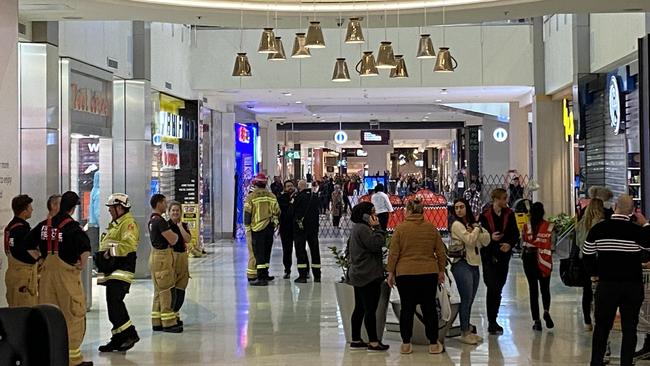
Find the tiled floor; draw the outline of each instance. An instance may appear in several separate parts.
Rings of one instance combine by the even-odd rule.
[[[244,267],[247,254],[244,244],[222,241],[211,246],[207,257],[191,260],[192,277],[187,293],[187,300],[182,312],[185,328],[183,335],[152,333],[149,320],[152,286],[150,281],[142,280],[135,284],[127,298],[127,305],[142,340],[127,355],[118,354],[100,355],[96,349],[110,337],[110,324],[107,317],[102,286],[93,288],[93,307],[88,316],[88,329],[83,348],[84,354],[98,365],[368,365],[376,366],[389,365],[573,365],[588,364],[591,334],[583,331],[580,303],[580,290],[562,286],[555,271],[552,286],[553,299],[551,312],[556,324],[554,331],[532,332],[529,312],[527,285],[519,259],[513,259],[499,321],[505,329],[505,335],[487,337],[484,304],[485,288],[481,285],[472,320],[486,340],[479,346],[463,345],[452,339],[447,340],[447,353],[437,356],[428,356],[424,347],[416,347],[413,355],[403,356],[399,354],[399,338],[392,335],[386,336],[391,349],[388,353],[380,354],[346,350],[341,321],[337,306],[333,283],[341,276],[326,246],[334,244],[342,246],[343,241],[321,243],[324,272],[322,284],[297,284],[280,278],[267,288],[252,288],[247,285]],[[282,275],[281,250],[278,243],[273,255],[272,273]],[[617,354],[620,335],[612,334],[613,352]]]

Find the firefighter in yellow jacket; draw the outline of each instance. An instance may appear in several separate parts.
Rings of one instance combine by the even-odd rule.
[[[41,223],[30,232],[30,236],[38,239],[41,256],[45,258],[39,286],[39,302],[43,304],[53,304],[58,306],[62,312],[66,321],[68,334],[69,358],[69,366],[92,366],[93,362],[84,362],[80,347],[85,335],[86,325],[86,304],[84,292],[81,282],[81,272],[86,266],[91,251],[89,238],[72,216],[80,202],[79,196],[73,192],[66,192],[61,196],[60,210],[58,214],[44,223]]]
[[[108,199],[106,204],[112,219],[106,232],[102,235],[99,250],[95,255],[95,261],[99,272],[103,273],[103,277],[98,277],[97,284],[106,286],[106,300],[109,320],[112,324],[112,337],[108,343],[99,347],[99,352],[110,352],[115,351],[124,352],[132,348],[140,340],[129,316],[124,300],[134,278],[136,263],[136,254],[139,241],[139,226],[130,211],[131,206],[128,195],[121,193],[114,193]]]
[[[257,273],[255,256],[252,244],[252,239],[250,230],[246,230],[246,241],[248,252],[247,277],[248,281],[251,282],[257,280]],[[255,191],[256,188],[255,185],[251,184],[248,189],[247,196],[251,193]]]
[[[8,262],[8,266],[5,278],[7,303],[9,307],[30,307],[38,304],[38,265],[37,261],[40,256],[38,249],[38,241],[26,239],[31,229],[27,221],[32,215],[32,198],[26,195],[20,195],[12,198],[12,209],[14,217],[4,230],[4,247]]]
[[[274,238],[274,233],[279,221],[280,208],[276,196],[265,188],[268,182],[267,178],[262,172],[254,178],[252,182],[256,189],[246,197],[244,208],[244,222],[246,230],[250,235],[256,262],[257,279],[249,284],[253,286],[267,286],[269,281],[275,278],[269,275],[269,265]]]

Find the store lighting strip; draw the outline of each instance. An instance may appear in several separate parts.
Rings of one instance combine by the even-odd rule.
[[[268,4],[264,2],[248,2],[244,1],[240,2],[223,0],[129,0],[130,2],[200,8],[226,10],[293,12],[350,12],[354,13],[357,9],[357,1],[352,1],[348,3],[319,3],[315,4],[293,3],[282,3]],[[382,11],[413,10],[419,10],[423,8],[442,8],[443,1],[439,0],[412,1],[404,0],[402,1],[371,1],[367,3],[368,10],[373,12]],[[483,5],[489,3],[506,2],[502,0],[449,0],[444,2],[445,6]],[[518,0],[523,3],[536,2],[540,0]]]

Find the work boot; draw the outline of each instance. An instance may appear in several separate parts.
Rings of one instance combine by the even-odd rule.
[[[118,350],[121,343],[121,340],[119,340],[117,336],[117,335],[112,337],[110,341],[106,344],[98,347],[99,352],[111,352],[116,351]]]
[[[165,327],[163,328],[163,332],[170,333],[182,333],[183,331],[183,327],[177,324],[176,325],[168,327]]]
[[[155,331],[163,331],[163,327],[162,325],[158,325],[156,326],[152,326],[152,330]]]
[[[495,323],[490,323],[488,327],[488,333],[492,335],[496,335],[503,334],[503,329],[498,323],[494,322]]]
[[[84,361],[80,363],[75,366],[93,366],[93,362],[91,361]]]
[[[133,325],[123,332],[123,340],[116,351],[125,352],[131,349],[140,339]]]
[[[299,277],[294,280],[295,283],[307,283],[307,277]]]
[[[258,278],[257,280],[250,282],[249,281],[249,285],[254,286],[268,286],[268,281],[265,279]]]

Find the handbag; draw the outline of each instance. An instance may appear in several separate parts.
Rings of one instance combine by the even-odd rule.
[[[579,255],[579,248],[573,243],[571,248],[571,252],[568,258],[561,259],[559,268],[561,281],[568,287],[583,287],[588,281],[588,276],[582,260]]]

